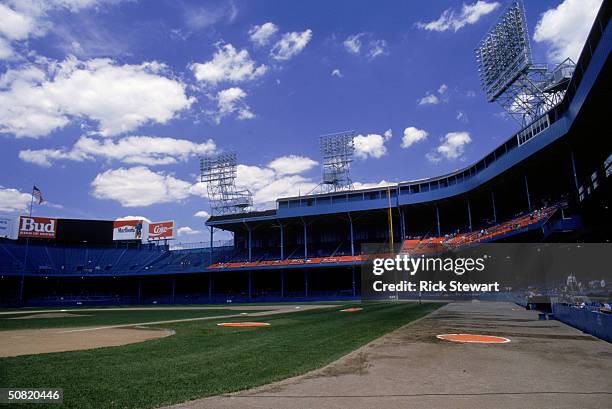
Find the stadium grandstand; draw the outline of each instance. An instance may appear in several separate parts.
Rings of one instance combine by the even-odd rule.
[[[508,137],[495,149],[475,163],[445,175],[369,189],[349,189],[276,199],[275,209],[251,210],[244,196],[235,196],[241,203],[240,211],[214,214],[205,222],[210,231],[210,243],[199,246],[170,246],[167,241],[113,240],[113,221],[96,221],[57,219],[57,234],[52,238],[19,237],[0,239],[0,302],[4,305],[100,304],[234,302],[357,298],[359,294],[358,267],[364,262],[363,245],[371,243],[389,244],[406,252],[426,253],[441,248],[455,248],[481,242],[609,242],[611,229],[609,204],[612,169],[612,143],[604,115],[609,109],[611,28],[609,24],[611,4],[603,1],[561,101]],[[214,232],[220,230],[233,233],[233,242],[214,242]],[[402,175],[402,169],[394,169],[395,175]]]

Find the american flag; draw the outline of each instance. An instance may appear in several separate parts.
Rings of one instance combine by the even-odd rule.
[[[39,204],[43,203],[44,199],[43,200],[42,192],[35,186],[33,186],[32,194],[34,198],[35,198],[38,200],[38,204]]]

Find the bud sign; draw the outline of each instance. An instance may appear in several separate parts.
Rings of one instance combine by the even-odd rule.
[[[43,217],[32,217],[20,216],[18,236],[20,237],[47,238],[54,239],[56,236],[57,220]]]

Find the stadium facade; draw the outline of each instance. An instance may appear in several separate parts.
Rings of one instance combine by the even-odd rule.
[[[211,247],[170,250],[167,245],[142,245],[135,241],[112,241],[112,222],[58,220],[56,238],[0,239],[0,302],[6,305],[24,302],[31,304],[142,303],[256,301],[340,298],[359,297],[356,269],[363,261],[361,246],[365,243],[394,243],[404,247],[439,243],[452,246],[493,241],[609,242],[611,233],[609,204],[612,169],[612,142],[608,120],[604,115],[609,112],[611,83],[609,54],[612,43],[612,29],[609,24],[611,4],[603,1],[561,102],[530,123],[475,163],[449,174],[382,187],[276,199],[275,209],[212,216],[206,223],[211,232]],[[235,237],[231,244],[213,246],[214,231],[231,231]]]

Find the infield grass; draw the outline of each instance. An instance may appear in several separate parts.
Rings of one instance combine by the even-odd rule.
[[[64,408],[151,408],[258,386],[300,374],[325,365],[377,338],[438,308],[443,304],[379,303],[348,303],[338,307],[259,317],[257,321],[269,322],[272,326],[256,328],[222,328],[215,325],[223,320],[201,321],[161,325],[177,332],[173,336],[130,345],[90,350],[25,356],[0,359],[0,387],[64,387]],[[347,307],[364,307],[363,312],[345,313],[338,310]],[[226,321],[242,321],[237,318],[227,318]]]
[[[0,331],[13,330],[47,328],[59,328],[89,326],[98,326],[128,324],[134,324],[146,322],[206,317],[239,314],[243,312],[261,312],[249,310],[247,306],[244,310],[229,310],[225,309],[197,310],[154,310],[132,311],[128,310],[120,311],[106,311],[70,310],[65,312],[82,316],[48,318],[14,319],[26,316],[29,314],[0,315]]]

